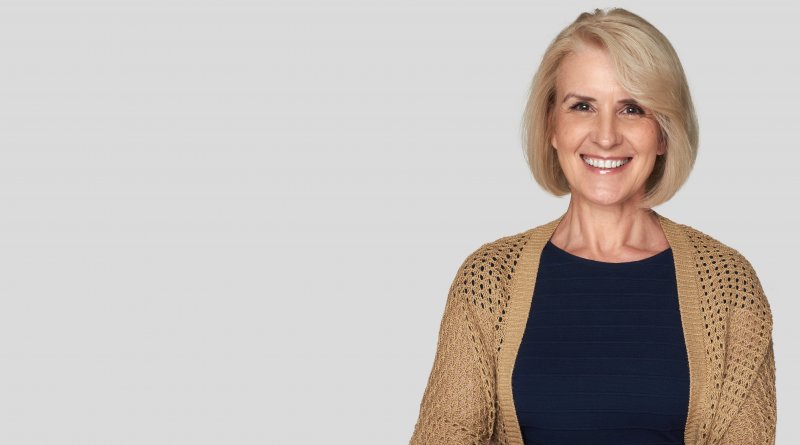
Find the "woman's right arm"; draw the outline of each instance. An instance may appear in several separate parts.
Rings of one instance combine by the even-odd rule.
[[[476,264],[474,253],[463,262],[451,284],[440,325],[434,361],[420,405],[418,418],[409,445],[486,445],[491,437],[494,424],[494,383],[489,361],[486,353],[489,349],[484,341],[474,317],[473,300],[479,289],[475,289]]]

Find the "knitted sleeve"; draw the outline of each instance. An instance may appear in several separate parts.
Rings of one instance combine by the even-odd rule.
[[[751,286],[746,294],[752,301],[752,307],[764,315],[740,328],[761,339],[766,335],[768,342],[765,351],[747,361],[757,371],[749,387],[743,389],[745,394],[743,403],[735,414],[720,442],[721,445],[774,445],[775,441],[777,417],[775,362],[772,334],[772,316],[769,304],[757,274],[752,265],[746,258],[740,257],[746,276],[751,277]],[[755,344],[754,340],[746,344]]]
[[[775,368],[774,354],[772,340],[760,365],[757,376],[750,387],[744,402],[742,406],[735,416],[721,441],[721,445],[775,445],[775,439],[777,414],[776,405]]]
[[[492,433],[494,416],[494,386],[487,361],[486,348],[473,311],[472,297],[476,291],[474,287],[478,286],[473,278],[475,264],[473,252],[461,265],[451,285],[440,324],[437,346],[434,361],[420,405],[418,418],[409,445],[486,445]]]

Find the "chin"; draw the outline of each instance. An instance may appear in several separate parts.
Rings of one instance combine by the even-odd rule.
[[[619,205],[625,203],[629,199],[629,195],[627,195],[620,193],[604,193],[600,194],[596,193],[592,193],[590,194],[585,194],[581,195],[582,200],[596,205],[603,206]]]

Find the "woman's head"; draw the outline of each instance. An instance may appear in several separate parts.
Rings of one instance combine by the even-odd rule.
[[[698,143],[698,126],[687,82],[680,61],[668,40],[651,24],[635,14],[619,8],[583,13],[554,39],[546,51],[532,84],[523,122],[523,140],[529,165],[536,181],[556,197],[571,193],[605,204],[618,204],[634,197],[639,207],[650,208],[669,200],[686,181],[695,161]],[[622,169],[605,174],[584,164],[583,154],[606,158],[632,158]]]

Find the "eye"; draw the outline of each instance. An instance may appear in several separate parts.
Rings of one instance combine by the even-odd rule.
[[[631,104],[629,104],[624,107],[625,111],[632,110],[634,111],[631,113],[625,113],[628,114],[639,114],[644,115],[645,113],[643,109],[637,105]]]
[[[578,102],[570,107],[571,110],[582,111],[590,111],[590,107],[588,103],[584,102]],[[583,108],[581,107],[585,106],[588,108]]]

